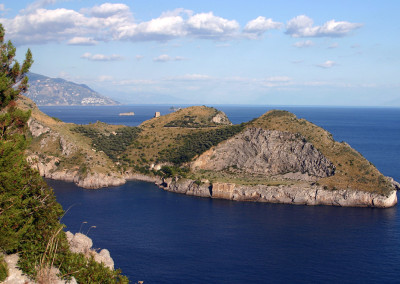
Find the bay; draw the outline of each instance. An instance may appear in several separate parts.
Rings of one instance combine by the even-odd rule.
[[[55,181],[47,181],[54,188],[58,200],[68,212],[62,219],[70,231],[88,233],[93,240],[95,247],[109,249],[115,262],[132,281],[142,280],[146,283],[206,283],[328,282],[398,282],[400,254],[400,214],[397,206],[389,209],[363,208],[317,207],[225,201],[191,197],[163,191],[151,183],[129,182],[122,186],[96,190],[81,189],[70,183]],[[281,107],[330,131],[338,141],[346,141],[377,166],[381,172],[400,181],[400,167],[397,161],[400,156],[400,110],[395,108],[347,108]],[[41,107],[44,112],[68,122],[87,123],[94,119],[120,125],[118,112],[134,111],[138,116],[120,118],[128,121],[127,125],[137,125],[146,117],[152,117],[155,111],[168,113],[169,106],[117,106],[99,110],[79,107]],[[272,107],[216,106],[226,113],[234,124],[247,121],[264,113]]]

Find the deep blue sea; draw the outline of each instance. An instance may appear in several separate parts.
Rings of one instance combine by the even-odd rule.
[[[151,283],[316,283],[324,282],[345,283],[400,283],[400,213],[398,206],[387,209],[365,208],[346,208],[322,206],[315,207],[228,201],[186,196],[163,191],[151,183],[129,182],[122,186],[96,190],[81,189],[70,183],[55,181],[48,181],[55,191],[58,200],[67,212],[62,220],[72,232],[86,232],[93,239],[94,247],[109,249],[117,267],[134,282],[141,280],[146,284]],[[215,106],[227,114],[233,123],[248,121],[273,108],[285,109],[330,131],[338,141],[345,141],[364,155],[383,173],[400,182],[400,108],[359,108]],[[170,112],[169,106],[147,105],[143,106],[85,107],[41,107],[42,111],[65,121],[83,124],[99,121],[115,124],[136,125],[153,116],[155,111],[165,114]],[[134,117],[119,117],[120,112],[135,111]]]

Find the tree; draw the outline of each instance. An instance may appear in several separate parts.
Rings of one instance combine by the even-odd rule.
[[[0,165],[0,254],[18,252],[20,256],[19,267],[26,273],[41,283],[43,269],[47,269],[53,265],[58,267],[63,275],[69,276],[74,275],[79,283],[128,283],[128,279],[120,274],[119,270],[114,271],[97,262],[92,258],[87,260],[84,255],[71,252],[64,232],[61,230],[63,226],[59,221],[63,213],[61,205],[57,203],[52,189],[45,182],[36,170],[31,169],[27,162],[24,152],[28,144],[27,129],[27,123],[30,116],[30,111],[24,112],[16,107],[16,100],[28,87],[28,79],[26,75],[33,62],[31,52],[28,48],[22,67],[15,59],[16,49],[10,41],[4,43],[4,27],[0,24]],[[4,263],[0,261],[0,268]]]

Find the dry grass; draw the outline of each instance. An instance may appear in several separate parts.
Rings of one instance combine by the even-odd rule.
[[[63,228],[61,225],[53,234],[50,238],[47,244],[45,251],[42,256],[39,264],[36,269],[37,273],[36,278],[37,283],[42,284],[51,284],[56,282],[58,278],[56,274],[58,270],[54,268],[54,262],[57,255],[57,251],[60,239],[59,235]]]
[[[270,111],[252,122],[250,126],[259,127],[266,129],[284,131],[294,133],[298,133],[311,143],[336,166],[336,171],[335,175],[327,178],[320,179],[318,183],[331,189],[354,189],[386,195],[393,189],[385,177],[367,160],[358,152],[350,147],[347,143],[341,143],[334,141],[330,133],[314,124],[303,119],[298,119],[295,115],[285,111],[274,111]]]
[[[176,112],[172,113],[145,121],[139,126],[142,130],[137,140],[137,142],[130,146],[126,152],[128,158],[138,164],[145,165],[157,161],[159,152],[165,149],[180,146],[182,142],[179,137],[185,135],[209,130],[211,125],[213,129],[225,126],[217,126],[209,121],[219,112],[216,109],[203,106],[195,106],[179,110]],[[195,122],[201,123],[207,127],[201,128],[173,127],[163,127],[172,121],[176,121],[184,118],[186,116],[191,116],[195,118]]]

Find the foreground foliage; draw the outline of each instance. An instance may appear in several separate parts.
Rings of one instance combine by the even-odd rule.
[[[60,205],[56,201],[53,191],[44,181],[36,170],[31,169],[26,160],[24,152],[28,144],[27,134],[27,122],[30,116],[30,111],[21,111],[15,107],[15,101],[21,92],[26,92],[28,85],[26,74],[33,62],[30,50],[26,53],[26,57],[22,66],[14,59],[16,50],[11,42],[4,43],[4,28],[0,25],[0,114],[0,253],[20,253],[20,268],[33,278],[40,274],[41,269],[53,265],[59,267],[62,275],[66,277],[74,276],[79,283],[128,283],[127,278],[120,275],[120,271],[113,271],[96,262],[92,259],[87,260],[84,255],[71,253],[68,247],[68,243],[59,221],[64,213]],[[4,268],[4,263],[0,258],[0,281],[8,269]],[[52,250],[48,250],[51,243]]]

